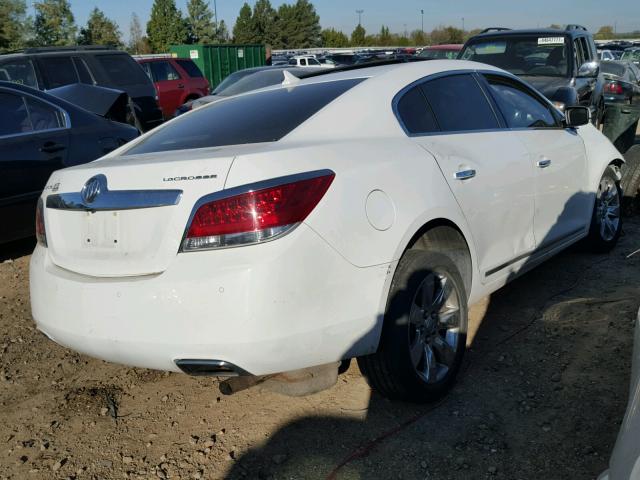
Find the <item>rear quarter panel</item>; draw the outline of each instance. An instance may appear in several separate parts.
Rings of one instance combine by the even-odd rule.
[[[270,178],[328,168],[337,174],[327,193],[305,222],[322,237],[342,256],[354,266],[363,268],[377,265],[390,264],[393,269],[416,232],[424,225],[433,219],[447,219],[459,227],[469,244],[475,271],[475,253],[471,236],[461,211],[433,157],[407,138],[381,138],[373,140],[356,140],[330,143],[304,144],[290,143],[274,151],[236,157],[224,187],[229,188]],[[384,229],[374,227],[369,220],[367,209],[368,196],[375,191],[382,191],[388,199],[387,209],[392,210],[392,223]]]

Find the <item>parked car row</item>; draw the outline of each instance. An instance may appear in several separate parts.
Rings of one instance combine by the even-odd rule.
[[[48,90],[67,85],[78,83],[112,88],[126,92],[131,99],[128,122],[144,132],[162,123],[162,114],[157,104],[157,96],[152,83],[128,53],[105,47],[79,46],[77,47],[59,47],[29,48],[21,52],[0,56],[0,80],[19,84],[42,90]]]

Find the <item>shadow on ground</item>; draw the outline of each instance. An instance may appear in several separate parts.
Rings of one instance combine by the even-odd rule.
[[[626,256],[638,248],[639,222],[630,222],[618,247],[607,255],[592,255],[574,247],[508,285],[472,310],[480,325],[471,344],[458,383],[449,396],[437,404],[419,405],[390,402],[372,393],[367,409],[358,416],[310,416],[289,422],[265,440],[264,444],[241,455],[229,470],[226,478],[376,479],[561,478],[594,478],[605,468],[626,404],[633,321],[639,305],[638,271],[640,256]]]

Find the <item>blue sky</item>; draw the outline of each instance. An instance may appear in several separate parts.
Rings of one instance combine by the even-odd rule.
[[[363,9],[362,23],[368,32],[378,32],[383,23],[395,32],[420,28],[421,20],[420,9],[424,9],[424,26],[427,31],[439,25],[462,26],[462,18],[467,29],[491,26],[527,27],[546,26],[552,24],[579,23],[594,31],[601,25],[617,23],[618,31],[640,30],[640,2],[636,0],[617,0],[614,5],[604,0],[391,0],[312,0],[320,16],[322,27],[332,26],[349,34],[357,23],[356,9]],[[131,12],[137,13],[144,26],[148,18],[153,0],[70,0],[77,24],[84,24],[91,9],[96,5],[118,23],[123,34],[127,39]],[[232,28],[243,0],[216,0],[219,18],[223,19]],[[175,0],[178,7],[185,11],[187,0]],[[275,7],[286,2],[270,0]],[[212,8],[215,1],[209,0]]]

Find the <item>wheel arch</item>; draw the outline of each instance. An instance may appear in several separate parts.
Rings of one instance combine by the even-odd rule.
[[[412,236],[402,254],[410,249],[415,249],[435,251],[445,254],[450,257],[458,267],[463,280],[467,295],[470,295],[473,284],[473,269],[475,264],[469,242],[462,230],[457,224],[450,220],[445,218],[437,218],[429,221],[420,227]]]

